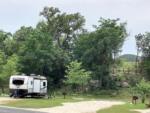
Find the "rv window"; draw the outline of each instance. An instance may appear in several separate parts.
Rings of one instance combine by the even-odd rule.
[[[46,82],[43,82],[43,86],[46,86]]]
[[[18,85],[23,85],[24,84],[24,80],[13,80],[13,84]]]
[[[32,80],[31,82],[31,86],[33,84]]]

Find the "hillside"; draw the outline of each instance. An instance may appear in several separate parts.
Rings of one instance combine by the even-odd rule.
[[[123,59],[130,62],[135,62],[136,60],[136,55],[130,54],[126,54],[122,55],[118,58]]]

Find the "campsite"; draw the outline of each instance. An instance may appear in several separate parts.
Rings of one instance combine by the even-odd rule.
[[[81,0],[0,0],[0,84],[0,113],[150,113],[150,27],[149,23],[150,17],[147,13],[150,9],[149,4],[150,4],[149,0]]]

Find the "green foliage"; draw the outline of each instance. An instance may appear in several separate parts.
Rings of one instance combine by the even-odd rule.
[[[136,87],[138,88],[136,88],[141,95],[145,95],[149,93],[150,93],[150,83],[145,81],[143,78],[139,84],[138,83]]]
[[[43,21],[39,22],[35,28],[31,27],[27,27],[23,26],[12,35],[8,33],[1,31],[0,32],[0,81],[7,80],[9,76],[18,72],[21,73],[31,74],[32,73],[43,75],[48,78],[48,82],[50,87],[54,88],[62,85],[65,78],[65,73],[67,73],[67,77],[68,83],[72,83],[81,85],[86,85],[92,71],[93,79],[99,80],[99,86],[103,88],[110,88],[114,87],[115,82],[110,74],[111,67],[116,63],[115,59],[122,46],[125,39],[127,35],[126,30],[126,23],[120,23],[118,19],[105,19],[101,18],[99,21],[99,25],[95,27],[95,31],[89,33],[85,32],[83,28],[85,21],[84,17],[78,13],[71,14],[63,13],[57,8],[51,7],[45,7],[40,15],[44,17]],[[66,72],[66,66],[71,62]],[[78,60],[74,62],[70,61],[76,60]],[[82,65],[78,62],[82,62]]]
[[[27,40],[28,36],[29,38],[30,36],[34,31],[35,30],[31,27],[27,27],[23,26],[13,34],[14,47],[12,44],[13,48],[15,48],[14,53],[17,53],[18,54],[19,50],[20,52],[22,48],[21,47],[25,44],[23,43]]]
[[[0,50],[5,51],[5,46],[4,42],[6,39],[11,37],[11,34],[3,31],[0,31]]]
[[[150,93],[150,82],[146,82],[143,78],[139,84],[137,84],[136,89],[137,91],[140,95],[142,99],[142,103],[144,103],[147,95],[148,97]]]
[[[125,60],[121,60],[119,66],[118,64],[118,69],[120,66],[120,69],[124,69],[122,68],[127,69],[135,69],[135,67],[136,63],[134,62],[130,62]]]
[[[82,64],[76,61],[72,61],[67,67],[68,70],[66,72],[67,76],[66,74],[66,83],[71,84],[76,84],[81,86],[82,85],[87,85],[89,80],[91,76],[91,72],[87,71],[84,69],[83,69],[81,65],[82,65]]]
[[[53,50],[52,41],[46,33],[41,32],[37,30],[35,30],[31,33],[27,35],[29,36],[25,38],[27,39],[25,40],[23,45],[22,45],[20,50],[19,53],[20,60],[19,60],[21,71],[25,72],[26,74],[28,71],[28,74],[31,73],[43,74],[43,70],[44,66],[49,65],[50,61],[53,57],[51,54]],[[53,66],[49,66],[50,69]]]
[[[13,107],[26,108],[45,108],[57,106],[61,106],[63,103],[70,102],[75,102],[80,101],[72,98],[73,97],[68,97],[65,99],[62,97],[55,97],[57,98],[45,99],[27,99],[15,101],[10,102],[5,104],[7,106]]]
[[[100,110],[96,113],[140,113],[138,112],[133,110],[138,109],[145,109],[145,105],[143,104],[139,104],[135,105],[128,103],[127,103],[123,105],[119,105],[111,106],[113,107],[106,109]]]
[[[112,64],[114,64],[114,61],[115,57],[120,50],[121,47],[127,35],[126,32],[125,27],[125,23],[119,23],[118,20],[103,19],[103,18],[99,20],[100,24],[99,26],[96,26],[96,30],[94,32],[86,34],[81,35],[77,41],[76,40],[76,45],[74,49],[74,58],[77,59],[82,62],[86,69],[87,69],[93,72],[94,76],[94,78],[99,80],[101,83],[100,88],[101,86],[106,87],[111,87],[110,81],[111,79],[109,75],[110,69]]]
[[[6,57],[4,52],[0,51],[0,69],[1,67],[0,72],[2,71],[2,67],[5,63],[6,61]]]
[[[11,75],[18,73],[18,66],[17,68],[18,60],[18,56],[14,54],[15,55],[13,55],[9,57],[8,56],[7,62],[4,66],[3,64],[3,69],[1,75],[3,75],[3,76],[7,81]]]
[[[112,67],[112,71],[115,76],[116,74],[116,78],[119,78],[119,82],[121,83],[126,82],[124,83],[128,83],[129,86],[133,86],[133,87],[140,81],[142,77],[139,72],[140,71],[136,70],[136,62],[130,62],[123,59],[121,59],[120,61],[119,59],[119,64],[114,64],[116,65]]]
[[[39,14],[42,15],[46,20],[46,22],[41,22],[36,26],[39,28],[43,30],[44,31],[49,32],[52,37],[52,39],[56,42],[59,47],[65,50],[70,50],[72,45],[72,41],[76,38],[77,38],[78,33],[82,31],[85,21],[84,17],[79,14],[80,13],[71,14],[61,13],[59,9],[58,8],[50,7],[45,7],[41,13]]]
[[[31,33],[28,33],[28,37],[25,37],[25,40],[20,48],[19,53],[18,51],[19,61],[18,67],[19,65],[19,71],[25,73],[29,74],[33,73],[43,75],[47,77],[48,77],[49,83],[50,84],[52,84],[48,86],[58,85],[62,82],[61,81],[64,77],[65,70],[65,66],[68,61],[68,55],[64,51],[57,47],[53,45],[52,39],[49,35],[49,34],[42,31],[38,29],[34,29]]]
[[[146,78],[150,80],[150,75],[149,77],[150,73],[150,33],[148,32],[144,34],[139,34],[136,36],[135,36],[137,48],[138,53],[142,53],[142,55],[140,64],[139,68],[142,70],[142,74],[145,75]]]
[[[23,26],[21,27],[20,28],[20,29],[16,31],[13,35],[14,39],[17,43],[18,44],[22,44],[22,42],[24,42],[27,38],[34,30],[32,27],[27,27]]]
[[[2,93],[6,93],[4,91],[4,87],[8,86],[9,77],[12,75],[17,73],[18,71],[17,72],[18,57],[19,56],[15,55],[9,56],[6,60],[6,57],[4,57],[4,53],[2,51],[0,54],[0,64],[1,62],[0,66],[1,70],[0,71],[0,86],[2,90]]]
[[[18,50],[16,41],[12,38],[7,38],[4,42],[5,49],[5,53],[8,57],[13,55],[13,54],[17,53]]]
[[[122,55],[118,58],[121,59],[126,60],[128,62],[135,62],[137,57],[136,55],[130,54],[126,54]]]
[[[5,77],[1,74],[3,72],[3,65],[4,65],[6,60],[5,58],[4,52],[0,51],[0,86],[2,88],[3,85],[4,85]],[[2,89],[3,90],[3,89]],[[2,92],[3,92],[3,91]]]

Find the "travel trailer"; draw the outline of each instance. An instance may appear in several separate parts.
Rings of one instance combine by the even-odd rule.
[[[13,97],[19,97],[32,96],[30,97],[37,96],[46,96],[47,92],[47,81],[46,77],[38,75],[32,74],[30,76],[24,75],[12,75],[10,78],[9,86],[10,90],[10,96]]]

